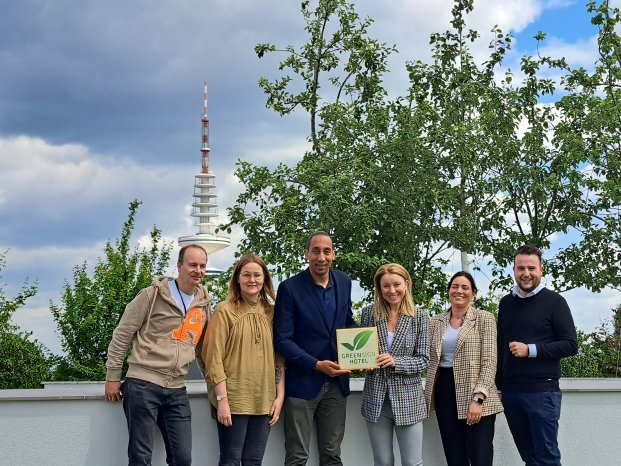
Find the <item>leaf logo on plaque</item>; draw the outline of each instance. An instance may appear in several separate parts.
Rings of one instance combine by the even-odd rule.
[[[361,369],[376,368],[377,366],[375,359],[378,353],[378,344],[377,331],[376,327],[366,327],[362,328],[337,329],[338,363],[342,369]]]

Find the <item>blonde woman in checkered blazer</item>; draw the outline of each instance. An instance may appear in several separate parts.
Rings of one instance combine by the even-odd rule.
[[[415,308],[411,295],[412,282],[408,271],[399,264],[386,264],[379,268],[374,277],[374,305],[363,308],[361,326],[376,326],[378,331],[379,351],[376,361],[379,368],[366,373],[361,410],[366,422],[373,453],[375,466],[394,466],[393,439],[393,429],[397,434],[402,466],[422,466],[422,420],[428,417],[421,380],[421,374],[429,364],[428,314]]]
[[[497,353],[496,338],[496,321],[491,313],[475,309],[471,304],[478,291],[473,278],[468,272],[458,272],[449,280],[448,291],[451,308],[446,312],[432,318],[430,328],[430,361],[425,390],[428,409],[435,409],[446,459],[449,466],[492,466],[495,415],[503,410],[494,382],[496,370]]]

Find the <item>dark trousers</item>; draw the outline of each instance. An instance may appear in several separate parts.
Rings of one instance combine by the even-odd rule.
[[[122,387],[123,401],[123,407],[127,421],[129,436],[128,448],[129,466],[147,466],[151,465],[154,430],[156,425],[159,427],[165,444],[167,464],[171,466],[191,466],[192,431],[191,426],[191,414],[189,400],[185,388],[165,388],[149,382],[137,379],[127,378]]]
[[[268,415],[240,415],[232,414],[232,427],[227,427],[217,421],[218,436],[220,451],[220,455],[219,466],[261,466],[270,431]]]
[[[477,424],[467,425],[466,419],[458,419],[455,384],[452,368],[439,368],[434,390],[434,402],[436,414],[444,451],[448,466],[493,466],[493,442],[496,414],[483,416]]]
[[[285,466],[291,466],[306,465],[308,459],[313,421],[315,422],[317,434],[317,442],[320,466],[339,465],[343,464],[340,457],[341,451],[341,445],[344,435],[346,416],[346,406],[347,398],[343,395],[339,384],[329,382],[324,384],[320,392],[315,398],[308,400],[286,396],[284,407],[285,451]]]
[[[506,418],[515,443],[522,459],[527,466],[561,466],[561,457],[557,440],[562,396],[560,392],[525,392],[519,393],[503,392],[502,399]]]

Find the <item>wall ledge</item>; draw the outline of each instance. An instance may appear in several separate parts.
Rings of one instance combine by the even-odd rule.
[[[104,387],[104,382],[45,382],[43,389],[0,390],[0,401],[25,401],[52,400],[103,399]],[[560,378],[560,387],[563,392],[621,392],[621,378]],[[186,385],[189,397],[204,397],[207,393],[206,383],[201,380],[187,380]],[[364,384],[364,379],[356,378],[350,380],[350,388],[352,392],[361,392]]]

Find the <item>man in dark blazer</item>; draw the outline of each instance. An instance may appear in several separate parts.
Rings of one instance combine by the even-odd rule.
[[[285,466],[305,465],[308,458],[313,419],[316,424],[320,465],[341,465],[340,448],[344,434],[346,415],[346,398],[349,394],[349,370],[341,369],[337,363],[336,328],[356,327],[351,310],[351,280],[345,273],[329,269],[335,256],[332,240],[327,233],[317,232],[311,236],[304,254],[309,266],[306,270],[282,282],[278,288],[274,319],[274,336],[275,348],[286,360],[284,419],[286,457]]]

